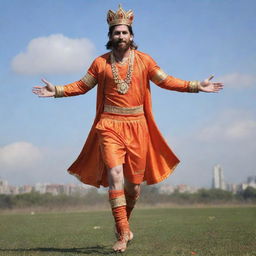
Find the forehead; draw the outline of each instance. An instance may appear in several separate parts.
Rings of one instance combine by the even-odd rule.
[[[113,33],[118,32],[122,32],[126,31],[129,32],[129,30],[127,26],[128,25],[118,25],[114,27]]]

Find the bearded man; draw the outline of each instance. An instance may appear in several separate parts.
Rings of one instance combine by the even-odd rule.
[[[84,77],[78,81],[62,86],[54,86],[46,80],[41,80],[47,85],[34,87],[33,92],[40,97],[66,97],[84,94],[98,84],[97,93],[97,100],[96,117],[84,146],[76,161],[71,165],[68,171],[77,177],[84,183],[98,187],[102,185],[109,188],[109,198],[115,222],[117,239],[113,247],[114,251],[122,252],[126,250],[127,244],[133,237],[129,224],[130,215],[140,194],[140,184],[145,181],[149,184],[155,184],[167,178],[173,171],[179,161],[166,143],[156,125],[152,113],[150,90],[149,80],[167,90],[196,93],[200,91],[205,92],[217,92],[223,88],[223,83],[211,83],[213,76],[201,82],[197,81],[186,81],[167,75],[148,54],[139,52],[133,40],[134,36],[132,26],[134,16],[130,9],[127,13],[120,5],[117,12],[109,11],[107,17],[107,21],[109,25],[109,41],[106,46],[109,52],[95,59]]]

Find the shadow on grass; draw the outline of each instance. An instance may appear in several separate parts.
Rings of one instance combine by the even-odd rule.
[[[99,245],[95,246],[82,248],[52,248],[54,247],[44,248],[40,247],[34,248],[27,248],[5,249],[1,249],[0,247],[0,252],[21,252],[19,253],[26,252],[54,252],[67,253],[86,254],[90,255],[90,254],[105,255],[113,255],[113,251],[109,248],[105,246],[100,246]]]

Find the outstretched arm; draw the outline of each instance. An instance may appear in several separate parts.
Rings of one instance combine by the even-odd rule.
[[[212,92],[218,92],[222,89],[223,89],[224,84],[220,82],[211,82],[211,79],[215,76],[210,76],[209,78],[202,81],[187,81],[177,78],[176,78],[165,73],[156,63],[151,57],[147,56],[146,55],[146,59],[148,63],[149,77],[150,80],[160,87],[169,90],[173,90],[183,92],[187,92],[196,93],[200,91],[205,92],[211,93]]]
[[[41,80],[47,85],[45,86],[37,86],[33,87],[32,92],[40,97],[64,97],[73,96],[77,95],[84,94],[94,87],[97,83],[97,80],[91,75],[87,72],[87,73],[81,80],[62,86],[54,86],[49,82],[47,80],[43,79]]]
[[[220,82],[211,82],[211,80],[214,76],[213,75],[209,77],[209,78],[202,81],[187,81],[177,78],[168,75],[160,69],[159,69],[157,70],[156,70],[155,74],[151,80],[160,87],[169,90],[173,90],[177,91],[184,92],[198,93],[199,91],[204,92],[210,93],[214,93],[218,92],[223,89],[224,84]]]

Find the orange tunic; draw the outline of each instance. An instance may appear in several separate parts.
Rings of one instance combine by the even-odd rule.
[[[186,81],[166,75],[157,65],[153,59],[148,55],[139,51],[135,51],[134,67],[131,84],[127,93],[123,95],[119,93],[115,90],[116,86],[114,82],[110,64],[110,53],[107,53],[95,59],[85,76],[81,80],[64,86],[64,96],[72,96],[86,93],[88,91],[98,83],[97,95],[96,116],[94,122],[84,146],[80,154],[74,163],[68,169],[69,173],[73,174],[84,183],[98,187],[101,185],[108,186],[107,173],[107,169],[104,163],[100,152],[99,141],[95,127],[100,119],[101,114],[103,111],[104,104],[120,107],[132,107],[140,105],[144,105],[144,111],[147,122],[149,133],[148,151],[146,168],[144,174],[143,180],[150,184],[158,183],[168,177],[180,161],[178,159],[168,146],[157,127],[153,117],[152,111],[150,89],[149,81],[152,81],[162,88],[184,92],[191,92],[189,81]],[[122,78],[126,77],[127,66],[118,66],[119,73]]]

